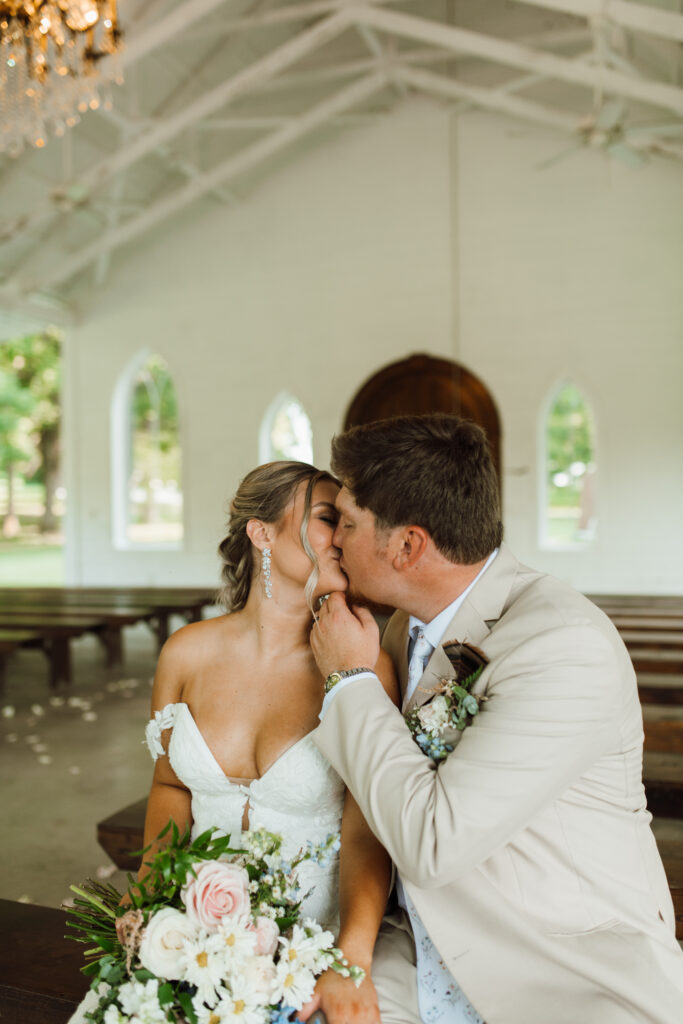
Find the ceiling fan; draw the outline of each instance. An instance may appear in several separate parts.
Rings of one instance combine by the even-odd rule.
[[[580,120],[576,127],[577,138],[573,145],[539,164],[539,169],[545,169],[562,160],[576,150],[587,147],[603,150],[611,158],[631,167],[639,167],[646,163],[650,152],[671,153],[683,158],[683,150],[678,151],[667,146],[664,140],[668,137],[683,134],[683,121],[631,125],[627,124],[627,106],[622,100],[611,99],[604,102],[593,112]]]

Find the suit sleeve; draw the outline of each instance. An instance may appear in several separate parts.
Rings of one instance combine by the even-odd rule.
[[[526,640],[491,666],[487,690],[488,700],[449,757],[438,767],[418,749],[401,715],[374,679],[355,682],[338,696],[315,735],[316,744],[345,781],[363,811],[372,830],[387,849],[403,878],[424,889],[444,885],[481,863],[577,780],[592,763],[613,747],[618,736],[622,694],[617,655],[605,637],[591,625],[559,626]]]

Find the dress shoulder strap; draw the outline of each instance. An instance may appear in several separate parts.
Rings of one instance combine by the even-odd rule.
[[[155,712],[154,716],[148,723],[145,730],[145,738],[151,757],[155,761],[166,753],[161,742],[161,735],[164,730],[173,727],[177,713],[183,703],[170,703]]]

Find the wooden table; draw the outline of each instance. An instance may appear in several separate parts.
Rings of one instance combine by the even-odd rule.
[[[65,937],[66,912],[51,908],[0,900],[0,931],[2,935],[2,955],[0,959],[0,1021],[4,1024],[65,1024],[88,989],[89,981],[80,971],[85,962],[82,945]]]

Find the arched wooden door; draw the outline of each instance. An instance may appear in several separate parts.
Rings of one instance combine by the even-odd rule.
[[[475,422],[485,430],[490,443],[493,458],[500,482],[501,476],[501,437],[499,416],[493,399],[483,383],[462,366],[452,361],[423,354],[418,354],[387,365],[366,381],[350,403],[345,420],[345,428],[399,415],[438,412],[453,413]]]

